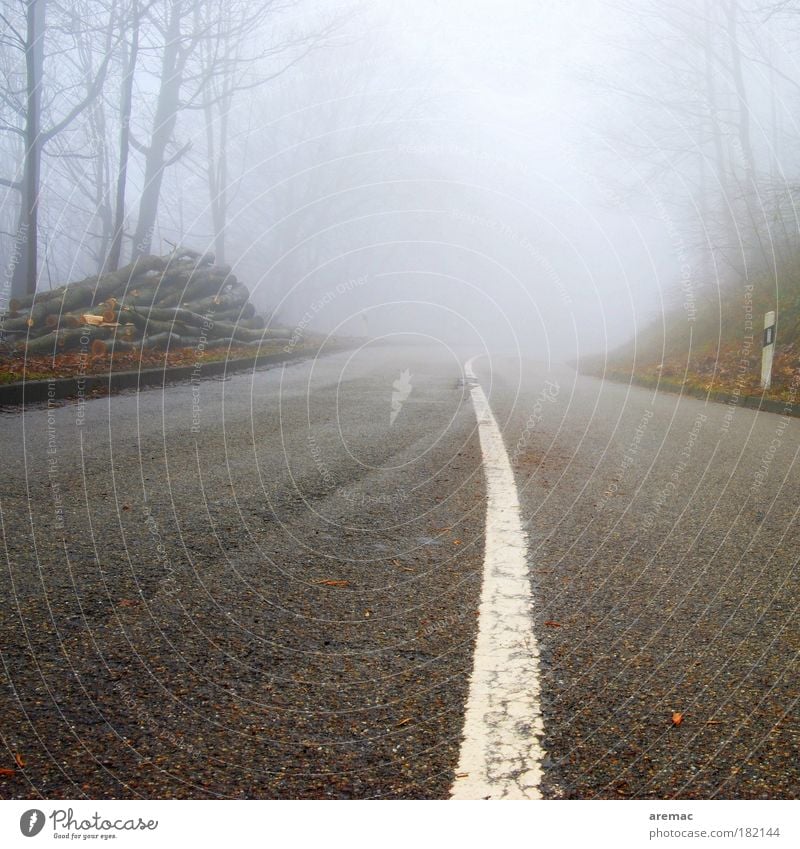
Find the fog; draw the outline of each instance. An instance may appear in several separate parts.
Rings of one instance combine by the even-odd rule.
[[[36,285],[44,289],[106,269],[115,226],[125,79],[133,79],[121,261],[140,249],[165,254],[174,243],[217,252],[251,288],[253,299],[285,324],[327,332],[507,352],[558,360],[609,350],[672,309],[691,321],[699,301],[790,259],[796,224],[792,190],[799,165],[795,120],[800,74],[796,64],[800,3],[762,0],[725,0],[524,2],[461,0],[350,3],[88,0],[66,4],[36,0],[45,18],[42,65]],[[23,228],[29,124],[24,45],[26,2],[4,0],[0,57],[4,93],[0,107],[0,225],[6,299],[26,283],[14,260],[31,232]],[[164,56],[177,37],[179,70],[165,78]],[[155,209],[141,198],[158,176]],[[135,22],[139,61],[131,68]],[[151,153],[163,141],[160,160]]]

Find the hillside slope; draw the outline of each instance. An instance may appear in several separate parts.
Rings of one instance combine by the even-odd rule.
[[[758,396],[792,404],[800,402],[800,274],[787,271],[778,275],[764,276],[751,282],[723,288],[689,300],[642,329],[633,340],[605,356],[580,360],[579,368],[584,373],[667,390],[689,392],[693,394],[724,393],[734,397]],[[764,314],[770,310],[777,312],[776,343],[771,386],[765,392],[760,385]]]

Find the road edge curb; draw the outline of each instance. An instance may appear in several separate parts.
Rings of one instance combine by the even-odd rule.
[[[747,395],[719,390],[704,390],[700,388],[663,381],[654,381],[638,378],[634,375],[620,376],[613,374],[600,374],[588,371],[578,371],[582,375],[601,379],[624,385],[629,385],[665,393],[684,396],[734,407],[739,407],[800,418],[800,404],[795,404],[775,399],[763,398],[759,395]]]
[[[127,389],[141,390],[215,376],[237,373],[264,366],[286,363],[318,356],[323,347],[302,350],[273,353],[237,359],[211,361],[189,365],[116,372],[108,374],[89,374],[64,378],[42,379],[15,382],[0,386],[0,407],[20,408],[26,405],[85,396],[98,390],[104,390],[105,394],[111,394]],[[330,353],[348,350],[347,343],[332,347]]]

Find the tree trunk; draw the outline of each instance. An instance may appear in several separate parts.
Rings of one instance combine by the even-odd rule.
[[[730,47],[732,77],[738,102],[737,106],[738,120],[738,138],[741,149],[747,191],[752,192],[755,187],[755,163],[751,140],[751,115],[748,96],[744,80],[742,65],[741,49],[738,40],[738,25],[739,7],[738,0],[729,0],[726,9],[727,24]]]
[[[20,213],[15,246],[19,252],[12,279],[12,296],[35,292],[37,283],[39,189],[41,154],[40,131],[41,109],[41,86],[43,73],[44,53],[43,47],[46,0],[27,0],[26,17],[26,48],[25,53],[26,75],[26,88],[25,145]]]
[[[160,87],[150,144],[146,154],[144,182],[131,256],[133,260],[150,253],[153,239],[165,166],[165,158],[167,148],[172,138],[180,105],[180,94],[184,64],[180,46],[182,9],[181,0],[172,0],[162,59]]]
[[[724,149],[723,132],[720,124],[718,99],[711,45],[713,36],[711,0],[705,0],[706,32],[706,43],[704,53],[704,70],[706,93],[711,126],[711,134],[714,148],[715,170],[718,182],[717,191],[724,194],[726,190],[726,167]]]
[[[133,83],[138,58],[140,18],[138,0],[131,0],[131,38],[130,49],[126,51],[125,71],[122,83],[120,111],[119,164],[116,187],[113,233],[111,245],[106,263],[107,270],[114,271],[118,270],[121,259],[125,214],[125,200],[130,143],[130,124],[132,113]]]
[[[758,191],[755,159],[751,139],[751,113],[742,65],[742,53],[739,41],[738,29],[740,9],[739,0],[728,0],[726,7],[726,17],[731,60],[731,72],[738,103],[737,140],[741,153],[744,176],[742,191],[742,202],[762,261],[769,265],[771,260],[770,251],[762,239],[760,221],[761,212],[756,197]],[[744,257],[747,265],[748,256]]]
[[[108,339],[112,334],[112,329],[97,327],[85,327],[76,329],[69,329],[54,331],[38,338],[27,342],[25,349],[28,354],[48,354],[55,355],[63,351],[83,347],[88,351],[90,343],[96,339]]]
[[[94,201],[97,219],[100,224],[100,231],[98,235],[98,245],[96,253],[98,273],[102,273],[105,266],[105,258],[109,248],[112,231],[112,213],[110,205],[110,171],[106,141],[106,123],[105,108],[101,97],[94,100],[89,109],[89,123],[93,136],[94,149],[96,154],[95,171]]]
[[[218,263],[224,264],[228,205],[228,177],[227,154],[229,119],[233,96],[229,74],[226,73],[223,80],[223,92],[216,104],[219,109],[218,121],[215,120],[214,104],[207,87],[204,91],[204,112],[208,157],[207,174],[214,243],[214,252]],[[215,141],[215,125],[219,125],[218,136]]]

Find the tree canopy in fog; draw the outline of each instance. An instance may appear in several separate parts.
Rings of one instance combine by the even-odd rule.
[[[522,2],[358,3],[311,3],[304,0],[5,0],[1,8],[0,217],[4,306],[12,295],[53,287],[180,244],[214,252],[251,283],[256,300],[297,321],[336,284],[351,283],[313,319],[328,329],[366,309],[353,327],[462,333],[484,321],[499,338],[540,339],[569,355],[580,331],[584,346],[619,341],[657,310],[681,305],[688,315],[721,287],[792,265],[797,235],[793,190],[798,163],[794,117],[800,96],[800,75],[795,62],[800,26],[800,3],[759,0],[581,0],[560,4]]]

